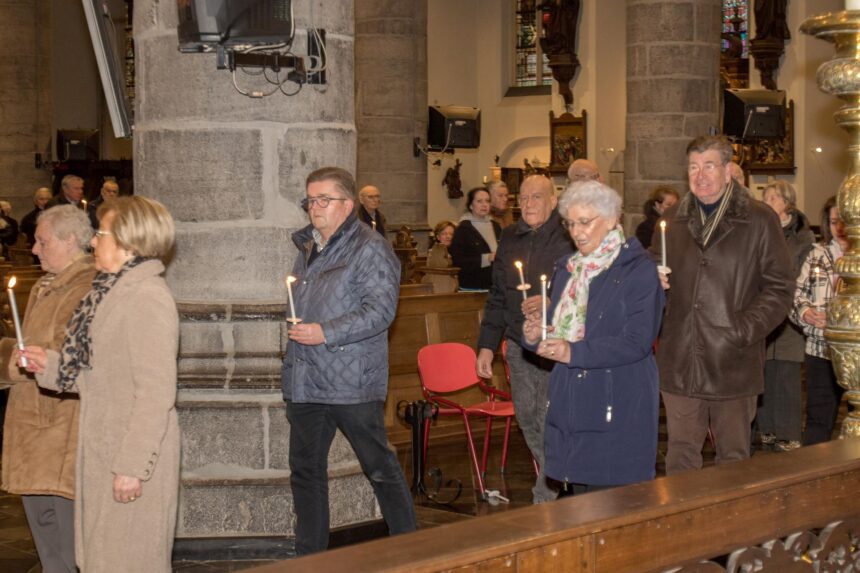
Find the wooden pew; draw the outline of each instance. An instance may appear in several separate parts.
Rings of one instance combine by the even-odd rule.
[[[396,317],[389,332],[389,391],[385,407],[387,432],[391,441],[396,445],[407,444],[411,438],[411,429],[396,416],[399,402],[418,400],[422,398],[421,386],[417,368],[417,351],[427,344],[445,342],[460,342],[476,348],[486,293],[454,293],[442,295],[409,296],[401,298]],[[434,424],[431,434],[432,439],[464,433],[462,422],[456,419],[447,419]],[[495,386],[508,391],[501,359],[494,361],[495,374],[493,382]],[[481,393],[473,389],[463,394],[463,400],[479,401]]]
[[[850,438],[772,455],[756,456],[749,460],[684,473],[647,482],[500,513],[251,569],[248,573],[297,573],[327,571],[421,573],[444,571],[468,573],[499,571],[522,573],[564,572],[579,573],[629,573],[671,571],[678,573],[726,572],[727,568],[711,560],[731,554],[732,571],[758,571],[765,573],[812,571],[846,571],[860,559],[860,549],[852,541],[860,531],[860,438]],[[781,541],[789,536],[789,548]]]

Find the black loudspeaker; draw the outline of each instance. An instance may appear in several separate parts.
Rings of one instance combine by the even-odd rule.
[[[235,48],[247,46],[277,44],[291,41],[294,29],[294,23],[292,19],[291,0],[177,0],[179,23],[177,29],[180,52],[195,52],[211,50],[220,45],[226,48]]]
[[[460,106],[429,106],[428,132],[427,139],[429,148],[433,150],[464,148],[478,148],[480,144],[480,121],[481,113],[479,108]]]
[[[57,156],[59,161],[75,161],[100,160],[100,141],[99,130],[64,130],[62,129],[57,131],[56,140],[56,146]]]
[[[785,136],[786,95],[784,91],[778,90],[736,89],[726,89],[724,93],[723,122],[723,134],[746,141],[755,139],[772,138],[781,138]]]

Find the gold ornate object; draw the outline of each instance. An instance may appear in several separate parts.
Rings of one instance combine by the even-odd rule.
[[[836,265],[836,272],[842,277],[835,298],[830,301],[825,336],[831,349],[831,355],[839,384],[847,390],[847,397],[853,409],[842,425],[841,437],[860,437],[860,11],[843,11],[823,14],[806,20],[799,29],[804,33],[835,44],[836,53],[834,58],[822,64],[817,70],[817,82],[823,92],[838,96],[845,104],[834,114],[835,122],[849,134],[848,152],[851,160],[851,166],[838,191],[837,203],[840,214],[845,222],[850,245],[848,251]]]

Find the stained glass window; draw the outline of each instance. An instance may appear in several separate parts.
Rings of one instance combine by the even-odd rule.
[[[722,42],[722,48],[724,52],[730,48],[730,43],[726,36],[728,34],[739,34],[742,45],[742,58],[748,58],[749,43],[748,32],[748,0],[722,0],[722,15],[723,19],[722,26],[723,37]]]
[[[514,29],[515,61],[514,87],[526,87],[542,85],[550,85],[552,81],[552,71],[548,64],[548,58],[541,52],[539,40],[541,29],[541,24],[536,0],[517,0],[515,6],[515,24]]]

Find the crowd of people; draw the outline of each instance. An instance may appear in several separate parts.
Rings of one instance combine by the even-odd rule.
[[[667,475],[702,467],[702,444],[710,433],[718,464],[749,458],[756,433],[764,446],[784,451],[830,439],[841,398],[824,335],[826,305],[838,287],[836,263],[847,249],[845,228],[832,197],[821,211],[821,241],[816,243],[808,218],[797,209],[796,190],[786,181],[769,182],[761,202],[753,197],[731,163],[732,147],[724,137],[695,138],[687,147],[688,193],[658,186],[649,197],[634,238],[624,236],[621,195],[604,183],[594,162],[579,159],[569,167],[567,188],[557,197],[552,180],[542,175],[526,176],[517,191],[520,218],[513,217],[507,185],[500,181],[468,191],[465,213],[458,222],[440,221],[433,230],[434,240],[449,250],[464,290],[488,290],[477,346],[476,375],[491,379],[495,355],[505,339],[515,414],[539,471],[531,494],[534,503],[654,478],[661,397],[668,430]],[[21,350],[13,337],[0,339],[0,383],[11,388],[3,442],[2,487],[21,495],[44,572],[169,571],[178,500],[180,433],[175,407],[178,318],[175,302],[162,275],[174,244],[174,222],[164,205],[143,197],[119,197],[116,182],[106,181],[92,204],[83,202],[83,179],[66,175],[55,198],[45,187],[33,193],[34,208],[19,225],[45,273],[29,298],[22,329],[26,344]],[[340,168],[324,167],[307,176],[303,204],[310,223],[291,236],[296,248],[291,303],[300,318],[291,321],[282,372],[283,396],[290,425],[289,452],[297,554],[310,554],[328,548],[328,454],[337,429],[348,438],[370,483],[391,535],[417,528],[411,494],[384,430],[384,405],[388,392],[388,332],[398,306],[400,265],[387,239],[379,189],[371,184],[358,190],[352,174]],[[802,413],[801,363],[806,369],[806,412]],[[0,242],[9,215],[0,203]]]

